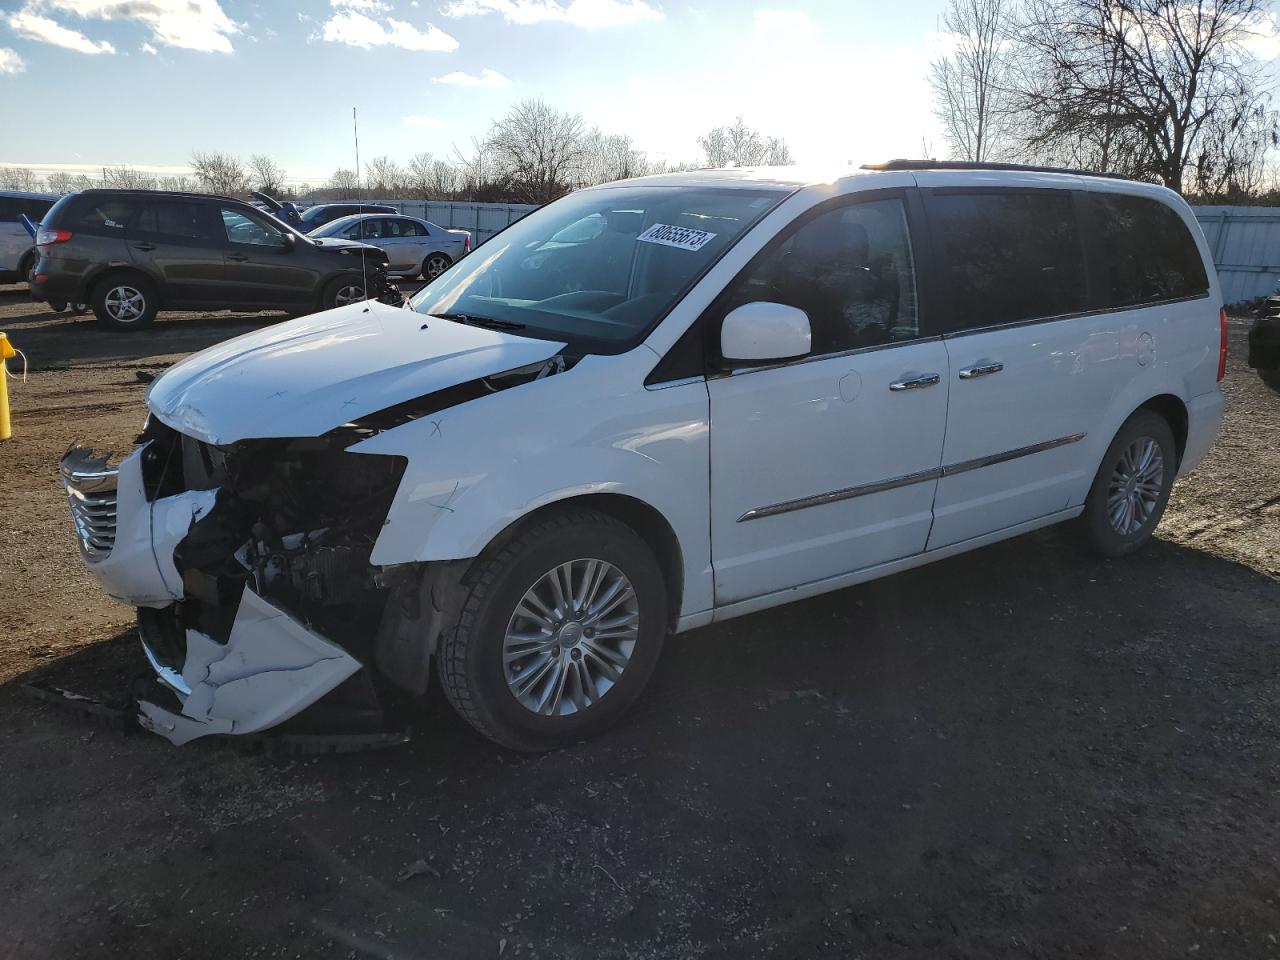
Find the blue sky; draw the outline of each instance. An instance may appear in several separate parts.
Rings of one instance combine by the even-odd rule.
[[[741,113],[751,125],[786,138],[801,162],[839,162],[921,154],[922,139],[943,150],[931,110],[925,74],[945,0],[818,0],[792,4],[703,0],[690,4],[650,0],[89,0],[0,0],[0,165],[114,165],[182,169],[194,149],[271,154],[293,180],[322,181],[335,167],[352,165],[351,107],[359,108],[362,157],[388,154],[402,162],[420,150],[446,156],[521,97],[540,96],[559,108],[581,113],[607,133],[628,133],[651,154],[674,161],[698,159],[696,135]]]

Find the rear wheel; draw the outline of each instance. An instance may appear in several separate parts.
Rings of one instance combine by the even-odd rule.
[[[1150,410],[1140,410],[1128,419],[1114,438],[1098,470],[1079,523],[1088,545],[1104,556],[1115,557],[1135,552],[1150,539],[1165,510],[1177,469],[1177,453],[1172,430],[1164,418]]]
[[[36,265],[37,259],[34,251],[28,251],[19,262],[18,270],[20,282],[30,282],[33,273]]]
[[[549,749],[593,736],[610,727],[637,698],[653,672],[666,631],[666,593],[662,571],[647,544],[630,528],[603,513],[581,508],[552,513],[530,524],[497,549],[480,556],[461,586],[467,593],[457,625],[443,636],[438,654],[441,682],[451,704],[480,733],[509,748],[531,751]]]
[[[422,278],[429,282],[437,278],[453,263],[447,255],[437,252],[429,255],[424,259],[421,272]]]
[[[95,286],[91,299],[91,306],[99,323],[106,328],[116,330],[137,330],[148,326],[154,321],[159,305],[157,296],[151,284],[143,278],[130,275],[119,275],[104,279]]]
[[[1258,372],[1259,376],[1265,384],[1273,390],[1280,392],[1280,369],[1260,369]]]

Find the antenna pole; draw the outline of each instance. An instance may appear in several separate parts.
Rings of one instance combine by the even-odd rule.
[[[357,109],[354,105],[352,110],[353,118],[353,135],[355,151],[355,173],[358,209],[363,216],[363,206],[358,195],[362,192],[361,185],[358,128],[358,118]],[[362,282],[363,289],[366,300],[371,298],[366,261],[366,254],[363,242],[365,238],[363,228],[364,222],[362,216],[360,220],[361,252]]]

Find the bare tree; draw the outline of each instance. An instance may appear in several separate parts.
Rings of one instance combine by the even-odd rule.
[[[732,125],[714,127],[705,135],[697,139],[706,156],[706,165],[712,168],[787,165],[794,163],[788,146],[783,138],[768,136],[745,124],[743,117],[739,116]]]
[[[945,137],[953,155],[958,159],[981,162],[1006,153],[1015,100],[1010,84],[1012,76],[1012,9],[1009,0],[950,0],[941,24],[955,45],[952,53],[930,63],[930,83],[935,101],[934,112],[942,124]]]
[[[1276,120],[1263,86],[1260,65],[1245,47],[1252,28],[1265,10],[1261,0],[1031,0],[1021,33],[1030,53],[1026,73],[1040,81],[1029,85],[1019,111],[1029,124],[1028,145],[1034,150],[1072,148],[1095,154],[1103,168],[1155,179],[1180,192],[1189,176],[1193,190],[1202,191],[1250,178],[1261,165],[1260,151],[1275,139]]]
[[[583,138],[583,159],[580,180],[586,185],[610,182],[631,177],[642,176],[651,171],[646,154],[637,148],[629,136],[605,134],[593,127]]]
[[[157,178],[153,175],[125,166],[103,167],[102,183],[107,187],[120,189],[143,190],[152,190],[157,188]]]
[[[465,153],[455,143],[453,147],[455,176],[454,189],[476,194],[496,177],[496,165],[491,155],[489,142],[473,136],[470,141],[470,150]]]
[[[403,189],[405,174],[401,167],[386,155],[371,158],[365,165],[364,182],[370,193],[385,198],[394,197]]]
[[[577,179],[585,156],[584,141],[586,126],[581,115],[558,111],[539,99],[527,99],[513,106],[505,116],[494,123],[489,140],[489,148],[499,168],[517,190],[532,202],[547,202],[568,191]]]
[[[407,190],[411,192],[413,196],[426,200],[431,198],[432,167],[435,161],[431,152],[420,152],[410,158],[404,179],[404,184]]]
[[[455,166],[444,160],[437,160],[432,163],[431,168],[428,190],[430,197],[447,197],[452,195],[457,191],[458,177],[458,171]]]
[[[286,171],[271,157],[265,154],[254,154],[248,160],[248,178],[255,189],[270,195],[281,193],[285,188]]]
[[[0,171],[0,188],[33,192],[39,190],[42,180],[31,168],[21,167],[2,167]]]
[[[49,174],[46,178],[46,189],[52,193],[62,194],[70,192],[75,189],[75,177],[69,173],[60,171]]]
[[[181,192],[185,193],[198,192],[198,185],[191,177],[183,175],[175,175],[158,178],[158,189],[171,192]]]
[[[215,194],[230,195],[242,192],[245,188],[247,175],[244,167],[238,158],[228,153],[199,151],[193,154],[191,160],[194,175],[205,189]]]
[[[358,196],[360,183],[356,172],[347,168],[338,168],[330,177],[328,189],[336,193],[339,199],[352,199]]]

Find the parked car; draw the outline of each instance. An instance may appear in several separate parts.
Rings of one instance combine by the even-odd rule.
[[[1220,429],[1226,317],[1208,249],[1187,204],[1163,187],[1064,172],[901,162],[809,182],[793,170],[676,173],[581,190],[528,214],[420,291],[405,310],[358,304],[243,336],[176,364],[153,384],[141,446],[114,468],[87,451],[72,451],[61,463],[87,566],[114,597],[138,606],[144,648],[165,688],[138,706],[143,723],[177,744],[209,733],[251,733],[330,705],[376,712],[380,685],[425,694],[433,663],[448,701],[481,733],[514,749],[544,749],[601,732],[641,694],[667,635],[895,573],[1067,520],[1103,556],[1131,555],[1151,539],[1175,480],[1199,464]]]
[[[58,199],[58,195],[18,191],[4,190],[0,192],[0,282],[26,281],[37,259],[33,239],[21,221],[23,215],[38,224]]]
[[[1275,294],[1264,301],[1261,315],[1255,321],[1250,331],[1248,341],[1249,346],[1247,364],[1257,370],[1261,379],[1272,389],[1280,392],[1280,294]]]
[[[99,323],[113,330],[138,330],[151,324],[158,310],[276,310],[305,314],[376,297],[398,305],[403,298],[386,276],[386,255],[376,247],[337,239],[311,239],[241,201],[208,195],[122,190],[90,190],[65,196],[46,214],[35,242],[40,255],[29,285],[35,300],[90,303]]]
[[[340,218],[312,231],[310,235],[316,238],[333,237],[364,242],[380,248],[387,254],[389,262],[388,270],[393,275],[433,280],[471,249],[471,235],[468,231],[443,228],[425,220],[400,215],[363,214]]]
[[[280,201],[269,195],[260,191],[250,191],[252,199],[251,204],[291,227],[298,229],[302,226],[300,211],[293,201]]]
[[[395,214],[399,211],[393,206],[375,204],[351,202],[320,204],[308,207],[301,212],[299,229],[305,232],[312,231],[332,221],[343,217],[365,213]]]

